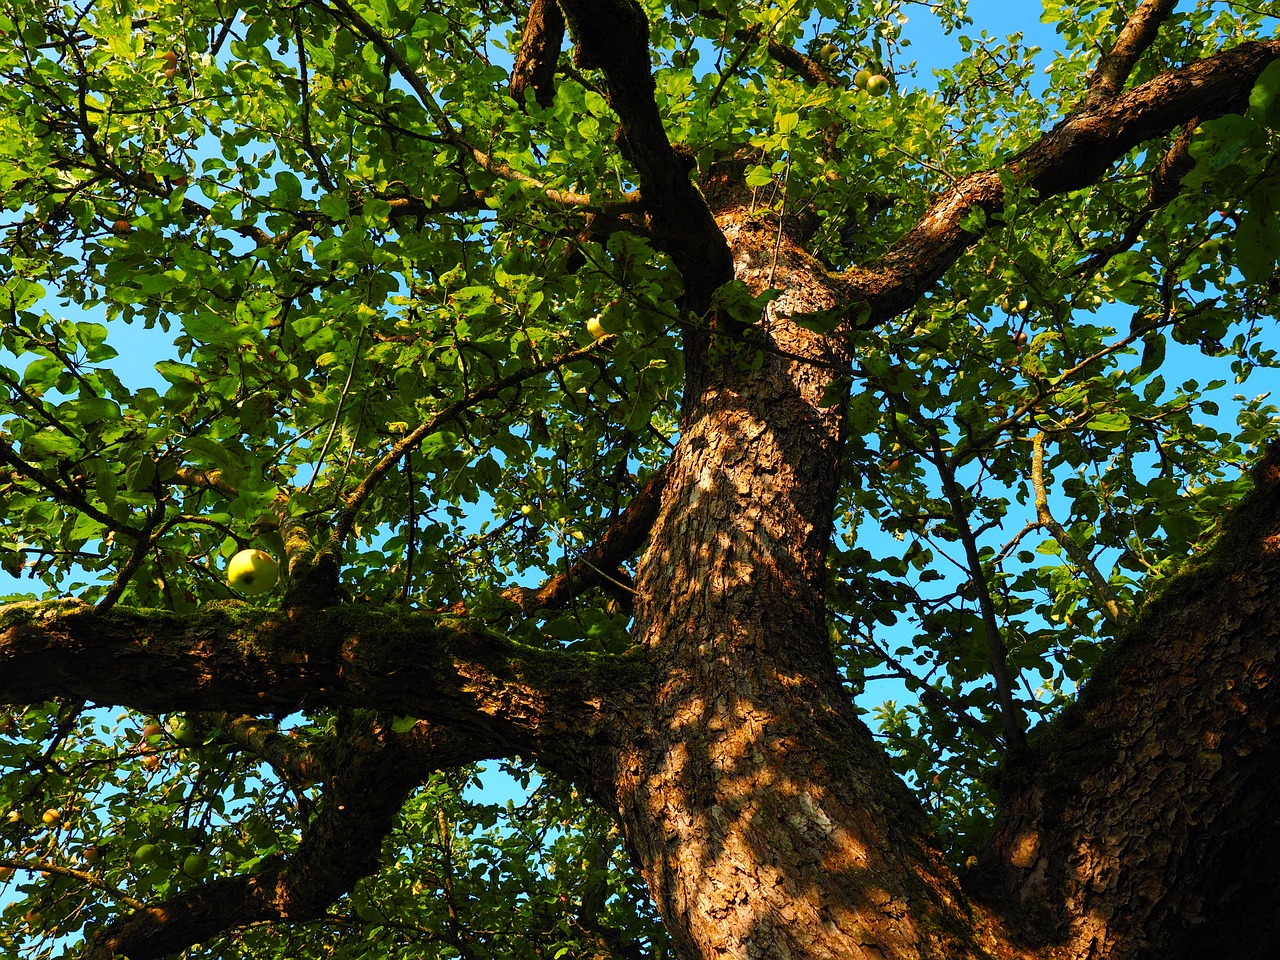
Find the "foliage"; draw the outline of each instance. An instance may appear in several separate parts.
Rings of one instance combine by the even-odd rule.
[[[678,436],[684,334],[704,321],[682,312],[680,276],[640,232],[584,230],[583,207],[626,206],[637,180],[594,72],[576,70],[565,53],[552,105],[506,95],[520,12],[501,2],[220,4],[199,0],[43,5],[13,0],[0,5],[0,189],[7,221],[0,236],[0,564],[29,592],[185,612],[232,596],[222,569],[238,549],[285,553],[281,516],[322,538],[348,525],[341,584],[353,600],[414,610],[462,606],[499,618],[506,588],[539,583],[581,557],[661,465]],[[1232,395],[1276,359],[1262,338],[1277,301],[1276,65],[1259,82],[1248,113],[1206,122],[1191,141],[1197,167],[1175,198],[1153,206],[1148,191],[1163,149],[1135,149],[1094,187],[1043,202],[1012,184],[1005,209],[971,224],[980,237],[910,311],[856,339],[846,471],[828,585],[833,643],[850,689],[870,705],[884,676],[908,686],[872,718],[961,862],[983,843],[1000,732],[987,631],[995,626],[1018,678],[1017,705],[1033,725],[1054,716],[1154,581],[1194,554],[1244,487],[1240,470],[1280,421],[1267,393]],[[935,192],[1024,148],[1074,105],[1120,5],[1045,2],[1060,39],[1052,58],[1017,34],[997,39],[968,22],[961,0],[920,7],[896,0],[741,5],[647,2],[655,76],[667,131],[703,171],[727,144],[748,148],[761,211],[817,214],[810,250],[833,272],[876,258],[918,218]],[[205,722],[196,746],[167,731],[142,738],[142,717],[43,703],[6,718],[0,741],[0,860],[21,865],[8,887],[6,951],[39,957],[120,910],[200,881],[181,870],[189,852],[209,857],[209,876],[240,874],[293,845],[315,797]],[[190,956],[586,955],[592,933],[571,920],[590,901],[600,923],[662,956],[664,937],[609,825],[576,795],[512,761],[529,799],[504,807],[477,798],[475,768],[436,775],[409,801],[384,847],[383,867],[309,929],[246,928]],[[1275,29],[1261,13],[1202,4],[1175,14],[1133,75],[1136,83],[1196,56]],[[625,606],[598,589],[551,616],[511,627],[523,642],[618,653],[630,647]],[[928,77],[911,59],[909,17],[932,16],[958,36],[963,58]],[[767,40],[819,57],[843,84],[808,84],[770,57]],[[335,718],[323,714],[284,721],[303,740],[329,737]],[[147,370],[132,355],[141,329],[173,347]],[[850,82],[862,67],[894,78],[890,95],[873,99]],[[586,324],[597,315],[611,336],[595,341]]]

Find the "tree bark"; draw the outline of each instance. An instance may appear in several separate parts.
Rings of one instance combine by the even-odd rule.
[[[1235,512],[1209,557],[1166,586],[1096,671],[1076,703],[1056,722],[1018,783],[1010,785],[994,842],[975,880],[1017,917],[1029,942],[1054,945],[1054,958],[1193,957],[1208,949],[1242,960],[1274,956],[1280,925],[1280,886],[1274,882],[1274,865],[1280,853],[1280,828],[1271,799],[1280,791],[1280,706],[1275,677],[1280,618],[1280,448],[1274,447],[1255,471],[1256,490]]]
[[[852,710],[831,654],[822,594],[844,429],[843,401],[823,405],[832,371],[850,368],[845,338],[814,333],[797,325],[797,315],[840,308],[847,295],[796,244],[795,225],[749,208],[747,198],[711,185],[708,194],[734,256],[736,276],[755,294],[772,287],[787,291],[740,340],[713,335],[708,386],[688,407],[650,544],[638,566],[635,635],[647,650],[657,676],[643,736],[617,751],[612,787],[629,842],[684,958],[977,956],[984,927],[968,910],[930,841],[922,813]]]

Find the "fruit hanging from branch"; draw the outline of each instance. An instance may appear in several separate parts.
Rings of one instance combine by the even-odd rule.
[[[255,596],[266,592],[274,586],[278,578],[278,566],[275,560],[264,551],[256,549],[247,549],[239,552],[233,556],[227,567],[227,585],[246,596]]]

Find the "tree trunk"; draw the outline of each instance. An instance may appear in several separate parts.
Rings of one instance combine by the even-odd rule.
[[[735,273],[754,292],[785,289],[757,325],[715,330],[700,396],[689,398],[680,441],[671,459],[660,512],[636,576],[636,634],[656,669],[650,701],[621,728],[647,732],[624,740],[596,791],[617,805],[631,849],[683,957],[984,957],[1092,960],[1192,956],[1211,942],[1246,960],[1271,956],[1280,921],[1280,889],[1269,880],[1280,837],[1266,800],[1280,787],[1280,751],[1268,737],[1280,720],[1280,703],[1269,685],[1280,613],[1280,467],[1270,462],[1258,470],[1259,490],[1243,507],[1209,561],[1177,581],[1139,617],[1071,709],[1008,774],[996,840],[963,888],[938,857],[921,810],[850,707],[831,654],[823,597],[824,560],[831,536],[843,431],[843,404],[822,405],[833,371],[850,369],[846,339],[805,330],[795,316],[840,308],[847,294],[801,249],[798,224],[761,214],[707,190],[734,255]]]
[[[754,293],[772,287],[786,290],[756,326],[713,335],[705,390],[688,400],[682,435],[673,455],[660,513],[637,573],[636,634],[658,667],[645,726],[655,734],[632,740],[618,753],[612,783],[629,842],[683,957],[899,957],[975,955],[976,930],[953,928],[959,893],[931,846],[923,814],[851,708],[832,659],[823,599],[825,557],[830,541],[844,425],[843,404],[821,404],[833,370],[849,370],[848,348],[841,337],[820,335],[799,327],[791,316],[840,307],[843,294],[796,243],[796,225],[732,202],[717,218],[734,254],[736,274]]]

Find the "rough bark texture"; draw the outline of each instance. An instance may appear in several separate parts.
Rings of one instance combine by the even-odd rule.
[[[1037,760],[1009,795],[994,845],[980,876],[1024,922],[1030,940],[1055,946],[1054,957],[1192,957],[1230,943],[1229,957],[1273,957],[1280,926],[1280,887],[1269,878],[1280,849],[1280,830],[1271,800],[1280,788],[1280,704],[1274,684],[1280,621],[1280,448],[1255,471],[1258,487],[1233,518],[1209,562],[1171,583],[1119,645],[1037,752]]]
[[[659,679],[645,737],[618,754],[613,787],[630,842],[684,957],[971,956],[981,927],[941,924],[938,917],[964,915],[957,891],[937,861],[918,808],[852,711],[838,680],[827,637],[822,593],[843,434],[843,404],[821,405],[832,371],[850,364],[843,339],[799,328],[792,315],[837,308],[845,295],[797,245],[775,215],[753,212],[727,181],[707,186],[709,198],[734,253],[735,273],[756,293],[773,286],[786,290],[747,342],[713,341],[709,387],[690,404],[649,547],[638,567],[635,633],[653,659]]]
[[[753,207],[730,166],[696,189],[666,136],[655,98],[644,12],[633,0],[567,0],[535,5],[525,83],[547,95],[559,8],[572,35],[579,66],[601,70],[654,239],[681,270],[690,314],[684,423],[668,468],[587,559],[620,562],[649,535],[636,575],[635,656],[585,659],[522,647],[459,620],[373,613],[352,604],[254,615],[229,606],[186,618],[151,612],[96,613],[76,603],[8,608],[0,619],[0,703],[68,696],[149,709],[287,711],[325,706],[360,707],[421,717],[430,726],[419,743],[371,744],[328,787],[327,803],[297,854],[250,877],[221,881],[121,921],[100,937],[91,956],[154,957],[241,923],[312,916],[376,863],[371,855],[404,796],[427,770],[484,756],[529,755],[583,786],[617,813],[683,959],[976,957],[1094,960],[1191,956],[1208,947],[1242,960],[1271,956],[1280,925],[1280,887],[1271,879],[1280,836],[1270,802],[1280,784],[1280,686],[1272,683],[1280,607],[1280,462],[1266,462],[1258,488],[1210,559],[1137,618],[1071,710],[1008,779],[995,843],[963,888],[941,862],[916,803],[853,712],[830,653],[823,594],[845,429],[843,404],[823,401],[852,364],[847,330],[819,335],[796,322],[802,315],[866,304],[878,320],[910,307],[975,238],[962,224],[974,207],[996,213],[1005,201],[999,169],[971,174],[940,195],[882,260],[833,279],[804,252],[798,224]],[[1280,54],[1280,41],[1247,43],[1124,91],[1128,76],[1172,4],[1149,0],[1133,15],[1097,71],[1085,104],[1006,165],[1043,197],[1086,186],[1134,146],[1240,107],[1259,72]],[[759,319],[712,315],[712,293],[734,275],[753,291],[784,290]],[[539,590],[510,595],[530,607],[560,603],[594,580],[577,569]]]
[[[510,95],[519,103],[523,103],[525,89],[532,88],[538,103],[543,107],[551,106],[555,95],[554,74],[565,32],[564,18],[555,0],[532,0],[509,84]]]

